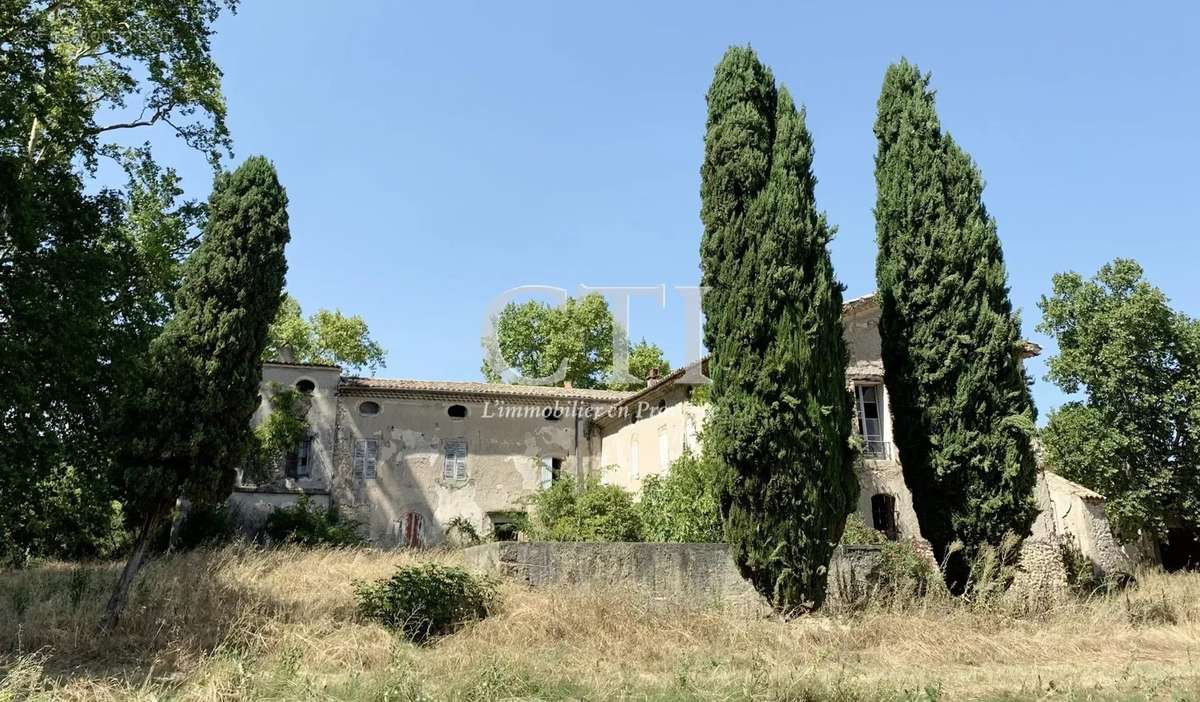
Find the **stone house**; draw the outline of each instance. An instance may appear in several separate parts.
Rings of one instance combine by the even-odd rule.
[[[451,520],[464,519],[479,532],[513,539],[513,514],[524,511],[528,497],[561,476],[599,474],[602,480],[638,492],[646,476],[663,474],[687,447],[696,451],[706,406],[691,401],[695,387],[687,384],[683,368],[632,392],[555,387],[346,377],[338,367],[279,362],[264,364],[263,397],[282,388],[295,388],[309,398],[310,437],[289,456],[282,474],[268,485],[239,485],[231,499],[249,524],[261,523],[270,510],[306,495],[320,505],[332,504],[364,524],[370,540],[383,547],[436,545],[444,540]],[[844,312],[845,333],[850,353],[847,380],[854,397],[857,430],[864,450],[857,469],[861,489],[857,512],[864,522],[895,540],[912,540],[926,550],[894,445],[878,335],[879,308],[872,295],[846,301]],[[1037,486],[1041,513],[1031,538],[1050,554],[1062,538],[1072,538],[1105,572],[1129,569],[1104,520],[1102,496],[1051,473],[1043,473]],[[255,421],[261,420],[270,405],[265,399]],[[1033,356],[1041,350],[1029,343],[1026,353]]]

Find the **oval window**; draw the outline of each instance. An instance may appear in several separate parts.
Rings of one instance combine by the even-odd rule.
[[[296,383],[296,389],[304,394],[311,394],[315,389],[315,384],[312,380],[306,379],[302,379]]]
[[[369,416],[378,415],[381,411],[381,407],[378,402],[370,401],[365,401],[360,404],[358,408],[361,415]]]
[[[462,419],[468,416],[468,411],[466,406],[460,404],[450,405],[447,411],[448,416],[454,419]]]
[[[563,417],[563,409],[556,407],[546,407],[543,411],[543,417],[548,421],[557,421]]]

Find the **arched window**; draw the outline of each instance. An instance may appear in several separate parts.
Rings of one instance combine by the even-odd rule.
[[[468,417],[468,410],[465,405],[455,404],[449,407],[447,411],[448,416],[453,419],[462,419]]]
[[[891,540],[897,540],[899,535],[896,520],[896,501],[893,495],[882,493],[872,495],[871,501],[872,509],[872,522],[875,529],[883,533]]]
[[[366,416],[371,416],[378,415],[381,411],[381,407],[378,402],[370,401],[365,401],[359,404],[358,409],[360,414]]]
[[[315,389],[315,383],[309,379],[302,379],[297,382],[295,386],[298,391],[304,394],[311,394]]]
[[[554,407],[547,407],[543,409],[543,417],[548,421],[557,421],[563,417],[563,409],[556,406]]]

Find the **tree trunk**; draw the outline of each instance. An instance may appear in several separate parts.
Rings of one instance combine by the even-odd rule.
[[[165,509],[165,504],[160,503],[154,507],[146,517],[140,530],[131,555],[125,566],[105,609],[105,613],[100,626],[101,632],[106,632],[115,627],[126,605],[130,588],[143,563],[145,553]]]

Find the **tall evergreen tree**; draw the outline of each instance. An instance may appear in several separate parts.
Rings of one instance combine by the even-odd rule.
[[[722,501],[726,535],[742,574],[781,611],[814,608],[824,601],[827,565],[857,495],[850,436],[850,407],[845,378],[847,352],[842,332],[842,285],[835,279],[827,248],[833,230],[815,206],[811,137],[787,90],[777,90],[771,73],[749,48],[732,47],[718,65],[707,98],[709,108],[701,191],[704,234],[701,246],[706,344],[709,350],[713,405],[704,440],[727,469]]]
[[[234,172],[218,176],[209,203],[209,216],[202,243],[186,264],[181,287],[175,298],[175,314],[151,345],[142,389],[132,397],[126,420],[122,461],[129,507],[142,516],[137,542],[106,611],[106,627],[116,623],[150,537],[177,497],[183,495],[200,504],[217,502],[228,497],[251,440],[250,419],[256,408],[261,376],[260,360],[268,338],[268,329],[281,303],[286,266],[284,247],[290,238],[285,193],[269,160],[254,156]]]
[[[965,585],[965,565],[982,544],[998,545],[1005,532],[1027,533],[1035,512],[1031,497],[1037,469],[1031,442],[1034,408],[1022,364],[1019,319],[1012,309],[997,227],[982,202],[983,178],[971,158],[940,128],[928,76],[904,60],[888,68],[878,104],[876,174],[878,192],[876,210],[878,246],[877,275],[885,381],[891,402],[895,442],[922,530],[941,562],[956,539],[966,548],[952,557],[948,574],[951,584]]]

